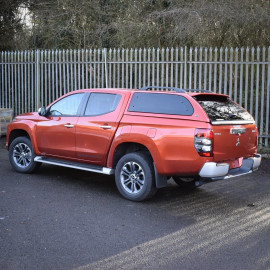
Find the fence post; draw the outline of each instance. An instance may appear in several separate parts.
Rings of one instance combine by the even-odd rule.
[[[269,124],[270,118],[269,120],[270,108],[270,47],[268,47],[268,58],[267,79],[267,90],[266,99],[266,125],[265,130],[266,136],[270,134],[268,134],[269,130]],[[265,145],[267,148],[268,144],[268,137],[266,137],[265,141]]]
[[[104,63],[105,67],[105,83],[107,89],[108,87],[108,77],[107,62],[107,50],[105,47],[103,50]]]
[[[184,55],[185,53],[184,58],[185,63],[184,66],[184,89],[188,88],[187,87],[187,46],[185,46],[184,51]]]
[[[36,50],[35,57],[36,72],[35,81],[35,92],[36,96],[35,105],[37,111],[40,105],[40,50]]]

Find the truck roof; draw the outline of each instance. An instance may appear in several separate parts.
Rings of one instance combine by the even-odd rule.
[[[139,92],[158,93],[164,93],[164,92],[172,94],[186,94],[193,97],[201,95],[211,95],[229,97],[228,95],[212,92],[208,90],[190,89],[184,89],[168,87],[155,87],[159,90],[153,89],[155,90],[146,89],[147,87],[139,89],[117,88],[99,88],[83,89],[72,91],[75,92],[95,91],[102,92],[105,90],[105,91],[114,92],[122,91],[127,92]],[[166,90],[165,89],[170,89],[168,90],[170,91]]]

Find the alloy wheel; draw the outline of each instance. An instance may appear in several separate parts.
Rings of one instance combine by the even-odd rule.
[[[138,163],[132,161],[128,161],[130,162],[125,163],[121,170],[120,175],[121,183],[123,187],[127,192],[131,194],[135,194],[141,191],[144,185],[145,181],[145,176],[144,172],[142,168]]]
[[[32,152],[30,148],[27,144],[23,143],[19,143],[14,146],[12,155],[13,157],[13,159],[16,165],[21,168],[24,168],[28,167],[31,162],[32,154]]]

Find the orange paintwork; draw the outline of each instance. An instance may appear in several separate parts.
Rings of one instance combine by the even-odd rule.
[[[116,89],[86,89],[72,92],[66,95],[82,92],[96,92],[120,94],[122,96],[117,108],[114,112],[98,116],[50,117],[44,117],[34,113],[20,115],[8,126],[6,147],[8,148],[10,134],[15,130],[23,130],[29,134],[36,155],[46,155],[79,161],[112,168],[115,151],[121,143],[135,143],[143,145],[150,151],[156,167],[159,174],[168,175],[184,175],[188,176],[197,175],[204,163],[209,161],[222,162],[229,159],[230,164],[239,158],[256,155],[257,147],[256,143],[257,137],[254,131],[256,125],[246,125],[247,133],[240,135],[241,147],[234,147],[238,135],[230,134],[230,129],[235,126],[212,126],[206,114],[199,104],[191,97],[197,94],[167,93],[174,95],[184,95],[190,102],[195,110],[192,116],[167,115],[146,113],[130,112],[127,109],[134,90]],[[214,136],[214,157],[203,157],[199,155],[194,146],[194,133],[196,128],[209,128],[213,130]],[[64,124],[72,124],[75,128],[65,128]],[[111,126],[113,129],[102,129],[104,125]],[[214,134],[222,133],[222,137]]]
[[[17,130],[21,130],[26,132],[29,136],[31,140],[33,147],[33,149],[36,154],[40,154],[37,147],[35,132],[36,124],[40,116],[39,116],[37,112],[32,112],[34,113],[27,113],[16,116],[16,119],[7,126],[6,143],[6,148],[8,149],[10,143],[9,138],[12,131]]]
[[[121,99],[116,110],[107,114],[96,116],[84,116],[80,117],[77,123],[76,128],[76,145],[77,159],[81,161],[88,162],[98,165],[102,166],[106,166],[107,155],[112,141],[116,131],[117,131],[119,123],[130,95],[130,93],[125,93],[119,90],[112,92],[122,95]],[[113,129],[102,129],[101,126],[111,126]]]
[[[257,143],[256,124],[249,124],[247,125],[234,125],[216,126],[212,126],[213,131],[214,133],[214,161],[231,160],[237,159],[237,158],[254,156],[257,152]],[[230,134],[231,128],[240,128],[242,127],[246,128],[246,132],[243,134]],[[240,145],[236,147],[237,141],[239,141]],[[215,135],[216,134],[222,134],[220,135]]]
[[[167,175],[180,174],[191,175],[199,171],[203,164],[207,161],[211,161],[211,158],[203,158],[199,156],[194,147],[194,130],[198,125],[197,121],[192,121],[177,119],[171,119],[158,117],[158,118],[147,117],[131,115],[126,114],[123,118],[114,139],[108,161],[108,166],[112,167],[112,159],[114,151],[118,145],[124,142],[132,142],[142,144],[148,148],[152,156],[157,169],[158,173]],[[148,131],[155,129],[155,137],[150,137]],[[200,127],[208,127],[208,123],[200,123]]]
[[[76,136],[74,128],[67,128],[63,125],[70,124],[75,126],[78,120],[78,116],[72,117],[61,117],[57,116],[51,117],[42,117],[42,115],[36,125],[36,129],[35,131],[37,143],[37,147],[39,151],[43,155],[48,155],[58,157],[65,157],[76,158],[76,145],[75,136]]]

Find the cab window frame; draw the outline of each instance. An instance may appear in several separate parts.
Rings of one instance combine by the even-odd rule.
[[[78,92],[80,93],[73,93],[69,95],[65,96],[58,100],[53,103],[48,109],[46,115],[48,117],[76,117],[80,116],[81,112],[84,107],[85,103],[85,99],[87,99],[87,93],[83,92]],[[64,99],[75,95],[82,95],[81,101],[79,103],[78,108],[76,114],[67,114],[55,115],[51,114],[51,108],[59,102]]]
[[[92,117],[105,115],[116,111],[121,101],[122,97],[123,96],[119,93],[115,93],[101,92],[90,92],[89,95],[86,100],[83,111],[82,110],[81,116],[86,117]],[[93,94],[99,94],[104,95],[104,94],[108,95],[112,95],[120,97],[114,109],[106,112],[105,113],[93,114],[92,115],[86,114],[87,106]]]

